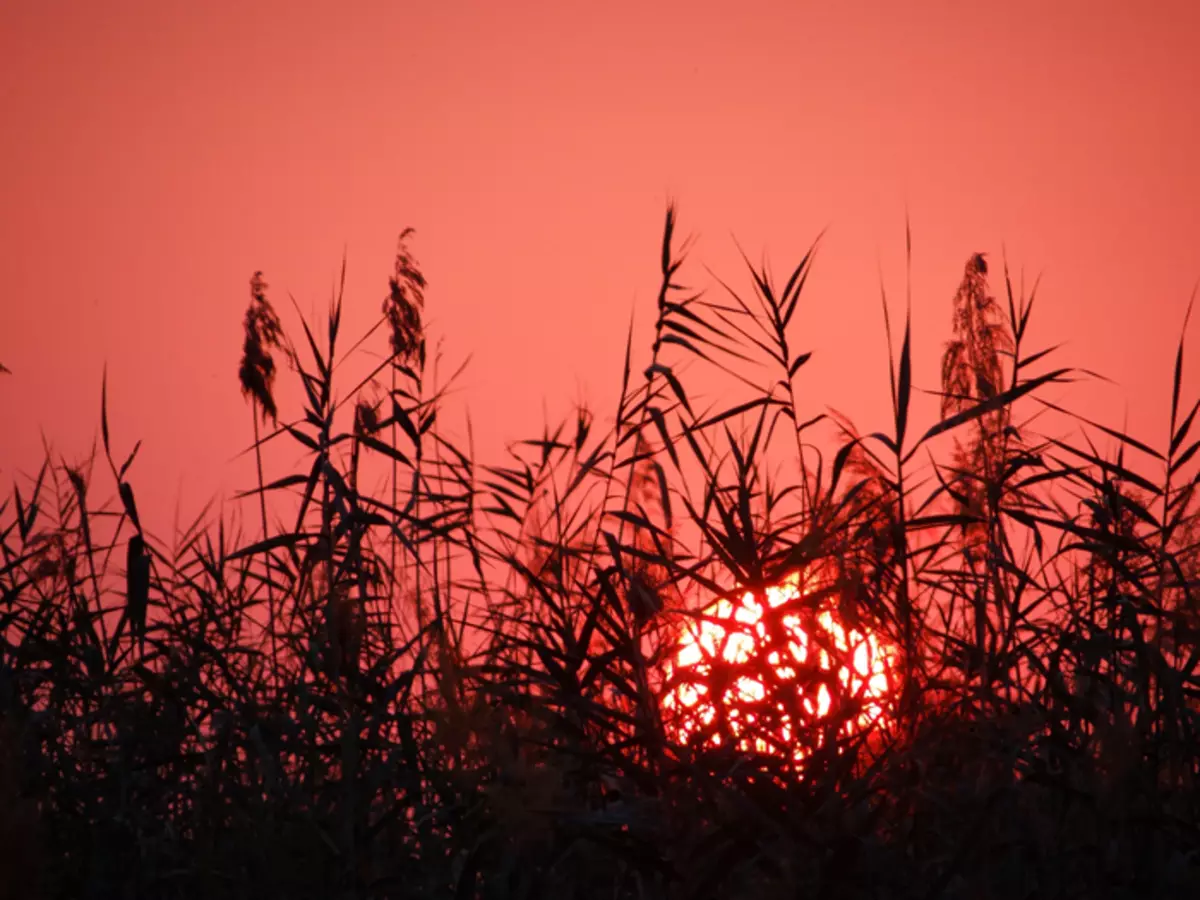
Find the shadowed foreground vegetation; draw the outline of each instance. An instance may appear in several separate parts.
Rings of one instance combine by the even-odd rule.
[[[1074,377],[1025,340],[1033,302],[975,254],[951,303],[955,335],[943,354],[941,421],[913,422],[909,326],[889,338],[893,420],[865,437],[837,414],[815,416],[799,319],[812,252],[781,282],[750,264],[749,288],[688,293],[669,210],[649,364],[635,367],[632,331],[615,411],[579,412],[487,466],[438,426],[444,393],[425,357],[424,278],[403,237],[377,328],[348,342],[342,333],[340,290],[323,322],[284,329],[260,273],[252,279],[240,380],[253,415],[258,483],[244,494],[245,519],[200,517],[164,536],[137,515],[135,444],[108,429],[106,390],[101,405],[102,447],[82,466],[55,457],[15,486],[0,511],[0,793],[0,869],[13,896],[201,898],[457,897],[461,898],[1154,897],[1200,895],[1198,676],[1194,403],[1182,395],[1183,344],[1175,366],[1170,422],[1158,439],[1139,440],[1052,406],[1044,390]],[[810,587],[801,598],[765,614],[755,649],[736,665],[719,654],[704,667],[713,713],[703,722],[671,698],[698,669],[667,665],[684,629],[719,597],[761,591],[800,570]],[[811,659],[781,670],[771,653],[786,651],[783,614],[809,623],[822,610],[896,648],[886,713],[860,728],[862,701]],[[729,406],[706,408],[688,389],[690,371],[725,372]],[[276,409],[276,368],[301,383],[303,410]],[[737,677],[752,674],[766,693],[739,699]],[[825,684],[833,703],[823,716],[804,703]],[[281,441],[301,469],[271,472]]]

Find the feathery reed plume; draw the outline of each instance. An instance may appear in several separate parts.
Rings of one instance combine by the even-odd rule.
[[[961,282],[954,299],[953,318],[953,337],[946,345],[942,362],[942,417],[947,418],[996,397],[1004,390],[1002,356],[1013,351],[1013,340],[999,304],[988,290],[986,261],[983,253],[975,253],[967,262]],[[988,483],[1000,462],[1002,433],[1008,422],[1008,409],[1004,406],[977,418],[973,437],[966,446],[958,445],[956,459],[962,493],[960,504],[969,515],[981,517],[986,513],[981,484]]]
[[[273,393],[273,386],[276,369],[270,350],[281,346],[282,328],[278,316],[266,297],[267,285],[260,271],[256,271],[250,281],[251,298],[245,314],[243,356],[239,370],[239,378],[243,395],[251,398],[255,453],[263,541],[268,539],[268,531],[259,427],[259,410],[264,423],[268,415],[273,421],[277,419],[277,408]],[[268,624],[273,662],[277,667],[278,659],[275,631],[275,602],[271,574],[271,558],[268,550],[266,554],[268,598]]]
[[[399,236],[393,274],[389,279],[389,292],[383,303],[383,311],[390,328],[389,339],[392,351],[391,380],[392,403],[396,404],[397,374],[401,367],[420,386],[426,358],[426,345],[422,316],[427,282],[417,262],[409,250],[407,240],[415,234],[415,229],[407,226]],[[392,453],[392,509],[399,510],[399,466],[394,453],[397,449],[397,423],[394,415],[391,421],[390,438]],[[393,592],[396,584],[397,540],[394,534],[390,541],[390,575]],[[399,528],[399,516],[397,512],[393,521],[394,530]],[[420,446],[417,446],[417,468],[420,469]],[[418,587],[418,605],[420,600]]]
[[[999,304],[989,292],[987,282],[987,266],[984,254],[976,253],[967,261],[963,277],[954,299],[953,320],[953,338],[946,344],[942,364],[942,416],[947,417],[998,395],[1003,388],[1002,354],[1013,351],[1013,342]]]
[[[410,227],[404,230],[399,237],[393,276],[389,280],[389,293],[382,306],[390,327],[390,343],[397,362],[404,364],[418,363],[418,367],[423,366],[425,358],[425,339],[422,320],[426,282],[417,262],[408,250],[407,241],[416,231]]]
[[[278,415],[273,393],[273,386],[276,368],[270,350],[280,346],[281,326],[277,315],[265,295],[267,284],[263,279],[261,271],[256,271],[250,281],[251,299],[244,318],[244,338],[243,355],[239,370],[239,378],[243,394],[253,400],[262,411],[264,422],[268,415],[274,420]]]
[[[1000,609],[1008,593],[1003,572],[995,562],[984,558],[998,553],[1002,541],[1001,501],[1005,488],[1005,467],[1012,454],[1009,445],[1011,405],[1004,403],[976,417],[966,444],[955,439],[953,477],[948,489],[958,510],[969,607],[973,617],[973,646],[966,647],[964,673],[977,677],[984,697],[990,697],[997,663],[992,648],[1005,613]],[[953,303],[953,337],[946,345],[942,362],[942,419],[989,403],[996,403],[1005,390],[1002,355],[1015,356],[1016,341],[998,302],[989,292],[987,280],[988,267],[983,253],[970,256]],[[1014,378],[1018,368],[1014,359]]]

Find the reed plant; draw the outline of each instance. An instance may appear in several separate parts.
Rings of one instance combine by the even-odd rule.
[[[140,518],[134,490],[138,444],[119,454],[101,385],[101,446],[79,463],[53,453],[0,504],[0,875],[6,895],[58,897],[666,897],[1180,897],[1200,889],[1196,483],[1200,401],[1185,398],[1183,337],[1174,363],[1169,421],[1158,441],[1074,416],[1045,393],[1081,376],[1029,344],[1034,299],[976,253],[951,304],[955,335],[944,351],[939,420],[913,421],[913,326],[893,336],[889,298],[882,298],[890,351],[891,421],[865,433],[836,412],[815,413],[802,324],[815,243],[783,280],[747,261],[746,290],[719,279],[705,292],[682,286],[685,254],[668,209],[648,362],[641,366],[631,325],[611,418],[583,407],[486,463],[444,426],[450,387],[426,367],[426,283],[402,236],[380,321],[348,346],[343,327],[345,269],[322,322],[282,323],[254,274],[239,382],[252,404],[257,483],[239,496],[259,514],[250,534],[237,509],[161,533]],[[856,663],[836,640],[782,664],[800,622],[816,648],[823,615],[893,648],[895,664],[874,718],[835,673]],[[702,668],[680,664],[682,634],[747,596],[761,604],[754,630],[722,619],[726,644],[740,635],[745,652],[710,651]],[[725,403],[702,407],[684,376],[706,367],[729,378]],[[299,410],[276,408],[274,352],[301,389]],[[298,471],[267,472],[261,450],[284,442],[304,456]],[[805,589],[777,608],[761,599],[797,572]],[[678,698],[703,688],[712,713],[699,717]]]

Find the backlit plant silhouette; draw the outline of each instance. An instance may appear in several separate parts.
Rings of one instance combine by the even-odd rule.
[[[206,508],[169,534],[142,518],[133,491],[138,445],[109,430],[107,380],[101,383],[101,443],[91,459],[67,462],[54,452],[0,504],[0,794],[4,890],[56,897],[947,897],[1186,896],[1200,888],[1196,506],[1197,402],[1185,399],[1183,338],[1175,364],[1170,421],[1158,441],[1073,417],[1043,395],[1077,375],[1029,346],[1033,299],[1014,292],[1005,267],[1003,298],[992,297],[982,255],[968,257],[943,365],[941,417],[915,422],[912,320],[895,336],[886,299],[891,421],[862,431],[812,400],[804,322],[813,249],[782,279],[749,264],[747,283],[687,289],[674,209],[665,220],[654,325],[645,355],[631,327],[612,410],[579,410],[483,463],[454,429],[425,318],[427,282],[402,233],[381,316],[363,336],[344,335],[345,269],[322,322],[277,317],[255,273],[238,381],[253,407],[256,483],[239,496],[261,522],[246,534],[240,506],[219,517]],[[699,369],[727,379],[729,394],[710,406],[691,387]],[[276,391],[274,353],[284,360],[292,392]],[[298,459],[295,471],[271,471],[268,460]]]

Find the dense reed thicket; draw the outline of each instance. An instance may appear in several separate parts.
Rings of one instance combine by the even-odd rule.
[[[635,372],[632,330],[616,410],[578,414],[513,447],[505,464],[482,464],[438,426],[445,395],[427,370],[423,316],[426,281],[403,236],[377,329],[346,347],[339,289],[325,322],[284,329],[260,273],[252,281],[240,382],[253,411],[258,483],[244,494],[248,522],[203,514],[165,538],[137,514],[135,444],[108,429],[106,391],[101,403],[102,446],[88,465],[71,466],[49,453],[41,471],[16,483],[0,512],[0,792],[0,862],[9,895],[83,898],[454,897],[466,898],[1177,897],[1200,891],[1196,490],[1197,408],[1182,395],[1183,343],[1176,364],[1169,426],[1157,442],[1078,420],[1077,441],[1038,431],[1038,414],[1071,415],[1044,399],[1044,389],[1074,377],[1025,340],[1034,302],[973,254],[951,303],[955,334],[943,357],[941,421],[918,425],[909,415],[913,387],[908,318],[891,345],[892,422],[864,436],[840,416],[805,419],[797,412],[809,356],[797,321],[814,255],[809,251],[782,284],[749,262],[751,290],[686,291],[673,211],[667,213],[649,365]],[[785,615],[814,635],[819,614],[882,640],[895,652],[883,711],[863,726],[863,700],[833,675],[848,650],[828,641],[825,667],[787,653]],[[799,571],[805,591],[762,615],[752,648],[689,668],[674,664],[681,636],[724,598],[758,595]],[[683,377],[691,364],[727,372],[732,400],[724,408],[700,408]],[[299,472],[270,472],[258,450],[290,441],[308,460]],[[276,370],[302,385],[302,410],[275,409]],[[347,384],[342,363],[374,349],[385,358],[363,378]],[[700,717],[677,700],[685,688],[707,690],[710,714]],[[824,687],[827,709],[808,703]]]

